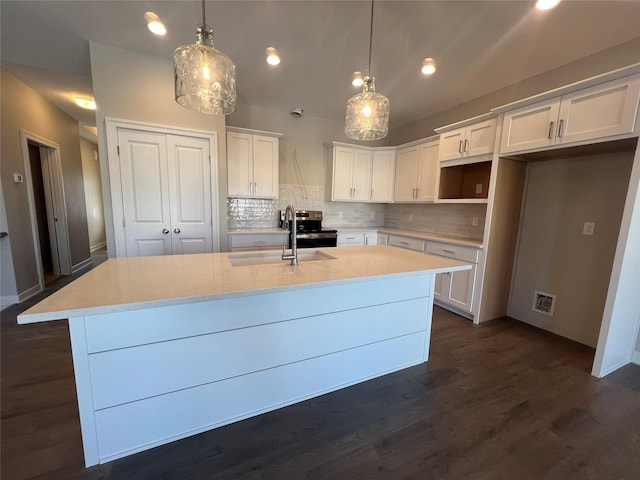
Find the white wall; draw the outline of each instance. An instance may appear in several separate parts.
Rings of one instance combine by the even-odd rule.
[[[0,239],[0,309],[4,308],[10,305],[18,302],[18,298],[15,279],[15,275],[11,247],[9,237]],[[9,232],[7,222],[5,206],[1,181],[0,183],[0,232]]]
[[[106,245],[103,199],[100,172],[100,168],[97,144],[81,137],[80,141],[85,198],[90,249],[93,251]]]
[[[594,347],[597,342],[613,263],[634,152],[618,153],[529,163],[519,242],[508,315],[514,318]],[[554,316],[549,316],[532,311],[535,290],[557,296]],[[581,234],[584,222],[595,222],[595,234],[591,236]]]
[[[109,161],[106,142],[105,117],[136,121],[166,126],[210,132],[217,135],[218,192],[219,222],[218,227],[221,249],[226,250],[226,217],[225,213],[226,197],[226,156],[225,117],[207,115],[185,109],[175,102],[174,95],[173,65],[171,58],[158,57],[96,43],[90,41],[90,49],[94,96],[97,104],[96,119],[98,130],[100,161],[105,217],[105,226],[108,250],[111,257],[115,247],[114,224],[112,212],[111,191],[109,183]]]

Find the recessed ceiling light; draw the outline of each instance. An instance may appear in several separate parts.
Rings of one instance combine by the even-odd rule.
[[[147,22],[147,26],[150,31],[156,35],[160,36],[164,36],[167,32],[166,28],[162,22],[157,15],[153,12],[146,12],[144,17]]]
[[[426,75],[430,75],[434,73],[436,70],[435,62],[433,58],[429,57],[424,59],[422,65],[421,72]]]
[[[92,110],[96,110],[96,101],[90,98],[80,97],[75,97],[74,100],[77,105],[82,108]]]
[[[561,1],[562,0],[537,0],[535,5],[538,10],[548,10],[553,8],[557,6]]]
[[[269,65],[275,66],[279,64],[280,62],[280,58],[277,51],[274,47],[268,47],[266,50],[266,56],[267,54],[266,60]]]

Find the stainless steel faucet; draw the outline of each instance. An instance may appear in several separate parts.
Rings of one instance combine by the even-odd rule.
[[[294,266],[298,265],[297,252],[297,240],[296,236],[297,230],[297,221],[296,214],[295,210],[292,205],[287,205],[284,216],[283,229],[285,224],[291,226],[290,228],[291,232],[290,236],[292,245],[291,253],[286,255],[285,250],[285,245],[283,244],[282,260],[289,260],[292,262],[290,264]],[[288,222],[291,220],[291,223]]]

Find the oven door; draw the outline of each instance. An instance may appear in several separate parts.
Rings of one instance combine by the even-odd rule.
[[[337,234],[335,233],[321,232],[315,233],[304,233],[298,232],[296,236],[297,244],[297,248],[307,248],[330,247],[337,247]]]

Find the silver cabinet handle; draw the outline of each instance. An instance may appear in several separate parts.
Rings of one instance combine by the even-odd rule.
[[[180,228],[176,228],[178,227],[174,228],[173,232],[176,234],[182,233],[181,232]]]
[[[444,252],[455,255],[456,253],[456,252],[451,250],[443,249]]]
[[[465,139],[464,144],[464,152],[468,153],[469,149],[468,151],[469,143],[470,143],[468,139]]]
[[[558,129],[557,136],[560,137],[561,137],[563,133],[562,131],[563,127],[563,122],[565,122],[561,119],[558,124]]]
[[[419,188],[416,188],[416,199],[419,198]]]
[[[170,233],[170,230],[168,228],[164,228],[162,231],[162,233],[166,235],[166,234]]]
[[[555,122],[551,121],[549,127],[548,135],[548,139],[551,139],[552,137]]]
[[[257,194],[257,182],[254,182],[254,194]]]
[[[461,139],[459,142],[459,153],[462,154],[463,152],[462,147],[463,149],[463,142]]]

